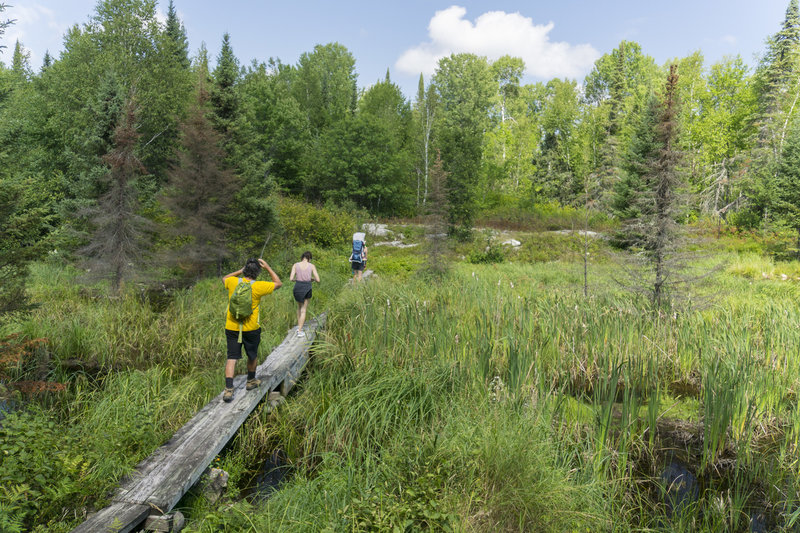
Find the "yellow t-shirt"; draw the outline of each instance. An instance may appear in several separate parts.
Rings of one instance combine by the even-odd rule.
[[[275,284],[272,282],[256,281],[252,283],[252,306],[253,312],[242,324],[242,331],[252,331],[260,328],[259,319],[259,305],[261,297],[274,291]],[[228,291],[229,300],[232,295],[237,284],[239,283],[240,277],[232,276],[224,280],[225,287]],[[234,320],[229,310],[226,310],[226,322],[225,329],[238,331],[240,323]],[[242,278],[244,282],[249,282],[246,278]]]

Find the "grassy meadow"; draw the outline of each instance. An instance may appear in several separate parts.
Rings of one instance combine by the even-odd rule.
[[[370,263],[378,278],[355,287],[347,286],[346,250],[313,250],[324,283],[314,289],[313,312],[329,309],[329,321],[303,380],[279,409],[259,408],[216,461],[232,475],[225,499],[212,503],[197,489],[179,503],[192,532],[243,531],[790,531],[800,527],[800,401],[800,283],[800,263],[773,261],[732,237],[710,242],[703,266],[725,265],[703,282],[702,291],[713,296],[703,307],[656,314],[614,282],[619,266],[607,244],[594,243],[588,297],[583,296],[583,268],[573,236],[517,232],[519,250],[498,246],[496,255],[488,232],[454,249],[451,271],[441,280],[430,279],[420,269],[425,256],[416,248],[370,247]],[[88,508],[102,505],[119,478],[175,431],[222,388],[224,290],[215,278],[172,293],[165,304],[155,307],[131,285],[118,301],[106,298],[102,286],[86,287],[76,283],[78,272],[51,261],[33,267],[31,293],[41,307],[2,325],[4,334],[19,332],[22,339],[46,338],[6,371],[16,377],[64,384],[64,390],[23,397],[7,386],[5,395],[25,405],[0,422],[0,531],[68,531],[80,522]],[[260,463],[280,449],[293,470],[279,490],[262,501],[244,497]],[[295,322],[290,291],[283,289],[262,310],[264,357]],[[286,277],[294,254],[266,258]]]

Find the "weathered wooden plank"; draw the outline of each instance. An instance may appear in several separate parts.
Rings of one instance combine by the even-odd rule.
[[[127,533],[131,531],[147,518],[151,511],[150,506],[142,504],[138,505],[132,505],[128,503],[114,503],[91,516],[83,523],[73,530],[73,533]]]
[[[306,337],[296,337],[296,327],[292,329],[283,341],[257,369],[257,375],[262,381],[261,387],[250,391],[245,390],[246,375],[239,375],[234,380],[235,395],[231,403],[223,403],[222,392],[205,406],[171,438],[137,466],[136,470],[124,480],[113,499],[113,504],[96,514],[77,528],[75,532],[104,531],[103,527],[113,522],[118,531],[129,531],[145,520],[151,509],[164,514],[170,511],[190,488],[196,483],[208,465],[221,450],[267,393],[275,389],[290,376],[293,381],[307,362],[309,349],[316,336],[316,330],[324,325],[327,316],[323,313],[306,325]]]

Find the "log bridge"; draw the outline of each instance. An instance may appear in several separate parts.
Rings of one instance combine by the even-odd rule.
[[[169,513],[207,469],[209,465],[260,402],[268,393],[278,390],[284,397],[293,386],[309,358],[309,350],[318,330],[324,326],[326,314],[322,314],[305,324],[305,337],[297,337],[297,327],[293,328],[282,342],[257,369],[257,375],[262,381],[260,388],[249,391],[245,390],[246,375],[239,375],[234,380],[235,395],[231,403],[223,403],[221,392],[204,407],[170,439],[136,467],[135,471],[127,476],[113,497],[109,506],[88,517],[73,533],[128,533],[145,523],[145,530],[168,531],[182,527],[173,523]]]

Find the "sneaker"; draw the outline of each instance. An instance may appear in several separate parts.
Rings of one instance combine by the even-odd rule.
[[[305,332],[301,330],[298,330],[297,335],[299,337],[305,337]]]
[[[234,394],[234,390],[231,388],[227,388],[224,390],[223,397],[223,401],[227,403],[231,402]]]
[[[249,391],[259,387],[261,383],[260,379],[253,378],[255,379],[251,379],[247,380],[246,385],[246,390]]]

